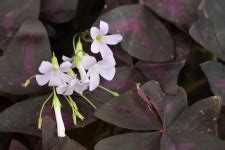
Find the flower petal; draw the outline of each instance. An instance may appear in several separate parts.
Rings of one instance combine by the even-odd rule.
[[[109,81],[111,81],[115,75],[116,72],[115,67],[109,68],[96,67],[96,69],[97,73],[98,73],[105,79]]]
[[[66,56],[63,55],[62,58],[62,60],[66,62],[66,61],[70,61],[68,62],[72,61],[72,58],[70,58]]]
[[[114,57],[111,55],[108,56],[104,59],[98,62],[97,65],[98,65],[104,68],[110,68],[115,66],[116,64]]]
[[[111,45],[115,45],[122,41],[122,35],[118,34],[112,34],[114,35],[109,35],[103,36],[103,39],[104,43]]]
[[[62,84],[63,84],[63,83],[60,78],[59,76],[55,75],[51,75],[50,80],[48,84],[48,86],[58,86]]]
[[[57,131],[58,137],[65,137],[66,136],[65,133],[65,128],[61,113],[61,108],[55,108],[55,114],[57,126]]]
[[[54,69],[54,67],[50,62],[46,61],[42,61],[42,62],[39,68],[39,72],[43,73],[44,74],[48,73]]]
[[[97,63],[95,62],[97,62],[95,57],[91,56],[84,56],[82,59],[82,65],[84,68],[84,69],[88,70],[90,68],[95,64]]]
[[[44,74],[46,75],[36,75],[36,80],[38,84],[38,85],[42,86],[46,84],[47,84],[50,79],[50,75],[48,74]]]
[[[112,51],[111,50],[106,44],[102,43],[101,46],[100,52],[103,59],[106,59],[108,57],[106,56],[113,55]]]
[[[91,68],[90,73],[90,81],[89,90],[91,91],[95,90],[98,86],[100,82],[100,78],[98,73],[94,72]]]
[[[59,68],[62,72],[65,72],[69,70],[70,68],[71,70],[72,64],[69,62],[65,62],[61,64]]]
[[[65,91],[64,95],[72,95],[73,93],[73,89],[72,88],[69,88]]]
[[[108,23],[107,23],[104,21],[100,21],[100,34],[102,35],[106,35],[107,34],[109,30],[109,26]]]
[[[59,86],[56,88],[57,93],[63,95],[63,94],[66,90],[68,87],[68,85],[64,84]]]
[[[90,31],[91,37],[94,41],[99,34],[100,34],[100,30],[96,27],[91,27]]]
[[[69,75],[62,72],[59,72],[57,75],[59,79],[60,77],[61,82],[65,82],[63,83],[68,82],[74,78],[74,75]]]
[[[91,45],[91,51],[94,53],[99,53],[99,52],[101,48],[101,43],[100,43],[96,40],[94,40]]]

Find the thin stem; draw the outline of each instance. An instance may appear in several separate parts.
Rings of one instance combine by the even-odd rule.
[[[79,95],[84,98],[94,109],[98,109],[97,108],[87,97],[82,94]]]
[[[119,93],[115,92],[104,87],[100,85],[98,87],[108,92],[114,96],[117,97],[119,96]]]
[[[42,115],[43,109],[47,103],[53,95],[53,91],[49,96],[44,102],[42,105],[39,116],[39,121],[42,121]],[[41,129],[41,123],[42,122],[38,123],[38,129]]]
[[[86,31],[82,33],[82,36],[81,36],[84,41],[89,42],[93,42],[93,39],[89,38],[86,38],[87,34],[89,36],[88,32]]]
[[[74,53],[76,48],[75,42],[76,44],[76,37],[81,33],[76,33],[73,37],[73,45]]]

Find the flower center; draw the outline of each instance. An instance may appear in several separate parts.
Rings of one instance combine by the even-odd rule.
[[[95,38],[100,42],[101,42],[103,38],[102,35],[99,35]]]

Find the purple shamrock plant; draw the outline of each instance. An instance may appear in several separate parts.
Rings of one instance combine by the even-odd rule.
[[[24,88],[28,86],[33,78],[35,78],[39,86],[47,85],[53,89],[51,93],[47,99],[43,103],[40,113],[38,123],[38,128],[41,129],[42,127],[42,115],[43,109],[48,101],[53,97],[53,102],[52,102],[55,113],[57,128],[58,137],[65,137],[65,127],[62,116],[61,111],[61,104],[58,95],[63,95],[69,104],[72,110],[72,115],[73,121],[76,126],[77,122],[77,118],[84,121],[84,116],[80,113],[76,103],[71,96],[74,92],[83,97],[94,109],[98,108],[82,93],[86,90],[92,91],[99,87],[104,90],[110,93],[114,96],[118,96],[119,94],[104,87],[100,85],[100,76],[109,81],[110,81],[114,78],[116,71],[115,67],[116,63],[112,52],[106,44],[113,45],[117,45],[122,39],[121,34],[107,35],[109,29],[109,25],[105,21],[100,21],[100,29],[93,27],[91,29],[91,35],[93,42],[92,41],[91,51],[94,53],[101,53],[102,58],[103,59],[97,62],[96,58],[87,54],[83,49],[81,36],[75,45],[76,34],[74,37],[74,54],[72,58],[65,57],[64,55],[62,59],[65,61],[61,64],[59,64],[58,59],[53,52],[51,62],[46,61],[42,61],[38,71],[41,73],[31,77],[23,84]],[[76,72],[73,70],[75,67],[78,71]],[[86,34],[85,32],[80,34]]]
[[[161,88],[158,82],[154,81],[150,81],[139,87],[138,85],[136,90],[126,92],[118,97],[109,101],[103,105],[95,112],[95,116],[100,119],[120,127],[128,129],[135,130],[134,132],[109,137],[98,142],[95,147],[95,150],[114,150],[116,145],[116,150],[122,150],[126,149],[133,150],[151,149],[158,150],[175,150],[173,149],[182,150],[191,149],[200,150],[207,149],[209,150],[214,149],[221,150],[225,149],[225,143],[216,137],[216,126],[222,104],[221,98],[218,96],[214,96],[201,100],[189,107],[188,107],[186,94],[184,90],[179,87],[177,95],[173,96],[167,95]]]

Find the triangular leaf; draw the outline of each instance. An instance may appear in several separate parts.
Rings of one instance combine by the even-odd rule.
[[[50,46],[47,33],[44,26],[40,21],[36,20],[30,20],[24,22],[20,28],[18,32],[7,48],[7,50],[4,54],[0,59],[0,91],[3,92],[22,95],[22,94],[26,94],[37,93],[41,91],[41,89],[44,90],[43,87],[38,86],[36,82],[33,80],[29,87],[25,88],[21,85],[30,77],[38,73],[38,68],[42,61],[50,60],[51,56]]]
[[[206,99],[201,100],[191,106],[178,117],[175,121],[169,128],[169,130],[182,131],[197,131],[202,133],[205,132],[210,133],[214,132],[215,127],[218,119],[222,104],[221,105],[222,101],[220,97],[214,96],[215,97],[210,97]]]

